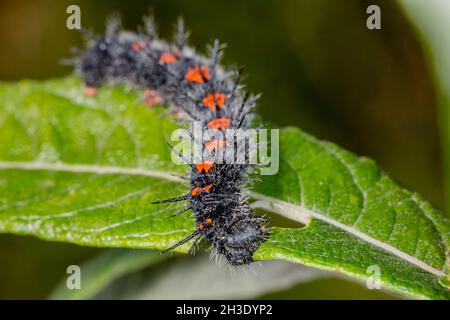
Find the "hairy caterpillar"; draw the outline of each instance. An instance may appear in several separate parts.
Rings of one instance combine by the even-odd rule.
[[[201,56],[185,44],[187,36],[181,18],[178,23],[174,43],[170,44],[158,39],[152,18],[144,18],[144,31],[137,33],[124,31],[116,15],[108,21],[105,34],[101,36],[95,36],[85,31],[88,38],[87,48],[74,60],[76,70],[83,78],[86,84],[85,95],[94,96],[97,89],[106,82],[119,83],[127,83],[145,89],[145,99],[148,104],[153,105],[165,102],[183,114],[184,121],[200,123],[203,129],[220,133],[232,129],[244,129],[248,127],[253,107],[257,98],[246,93],[240,83],[240,71],[226,71],[218,64],[221,52],[221,47],[216,39],[208,57]],[[214,160],[219,150],[230,144],[235,144],[231,140],[222,138],[213,138],[201,143],[202,158],[193,162],[186,161],[191,169],[189,180],[190,189],[187,194],[171,199],[154,202],[159,203],[186,201],[188,206],[178,214],[192,210],[196,221],[196,230],[190,235],[162,252],[167,252],[188,241],[195,238],[195,242],[204,238],[211,242],[215,252],[223,254],[231,265],[247,264],[253,261],[253,253],[267,238],[268,232],[265,226],[265,219],[253,215],[244,191],[245,184],[249,181],[250,164],[220,163]]]

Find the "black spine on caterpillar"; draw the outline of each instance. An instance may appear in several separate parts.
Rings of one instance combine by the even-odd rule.
[[[240,72],[228,72],[218,65],[221,49],[217,40],[211,48],[209,58],[203,57],[185,45],[187,36],[180,18],[174,44],[169,44],[157,38],[155,26],[151,17],[144,20],[144,33],[136,34],[122,30],[120,21],[116,16],[108,21],[105,35],[100,37],[89,35],[88,47],[76,60],[76,68],[83,78],[87,87],[93,89],[84,93],[94,95],[96,89],[106,82],[119,83],[128,83],[146,89],[146,101],[150,104],[158,104],[164,100],[181,112],[188,121],[198,121],[204,130],[224,131],[228,129],[246,129],[249,125],[251,115],[257,96],[250,96],[245,93],[240,83]],[[247,264],[253,261],[253,253],[267,238],[268,232],[265,226],[265,219],[254,216],[244,192],[244,188],[250,179],[249,174],[252,166],[245,164],[214,162],[215,153],[228,144],[233,144],[236,148],[236,139],[232,142],[225,139],[212,139],[201,144],[203,158],[189,163],[191,169],[189,193],[176,198],[155,202],[159,203],[187,201],[187,207],[178,214],[192,210],[196,223],[196,229],[191,235],[162,252],[167,252],[192,239],[206,239],[210,241],[215,252],[224,255],[231,265]]]

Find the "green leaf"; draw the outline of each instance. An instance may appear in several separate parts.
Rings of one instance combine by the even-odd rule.
[[[249,272],[249,268],[237,268],[231,273],[228,266],[223,263],[213,263],[206,253],[187,259],[180,259],[174,263],[167,262],[164,266],[159,266],[159,270],[147,269],[121,278],[102,290],[95,298],[148,300],[157,299],[187,300],[216,299],[254,299],[270,293],[274,293],[289,289],[301,283],[307,283],[333,276],[331,273],[282,261],[263,261],[251,268],[253,272]]]
[[[249,272],[248,268],[237,268],[231,274],[226,264],[211,263],[206,253],[187,259],[180,259],[176,264],[172,261],[162,261],[165,256],[148,250],[118,249],[109,249],[80,266],[81,274],[81,289],[75,290],[68,290],[66,283],[66,276],[51,294],[50,299],[136,299],[140,300],[157,299],[226,299],[235,298],[244,299],[255,298],[262,295],[288,289],[301,283],[306,283],[320,279],[329,278],[332,274],[324,271],[300,266],[296,264],[280,261],[263,261],[257,266],[252,267],[253,272]],[[212,284],[205,288],[204,283]]]
[[[89,261],[80,267],[81,273],[81,289],[71,290],[67,288],[66,279],[63,279],[56,289],[51,293],[50,299],[55,299],[59,300],[64,299],[89,299],[93,297],[106,286],[115,280],[123,276],[140,270],[155,264],[162,260],[165,257],[153,251],[145,250],[117,249],[111,249]]]
[[[187,188],[174,173],[184,173],[185,167],[172,164],[167,143],[175,126],[164,108],[149,108],[139,103],[139,94],[125,88],[103,88],[96,98],[82,97],[80,80],[70,77],[57,80],[0,85],[0,231],[35,236],[48,240],[70,242],[89,246],[163,249],[186,236],[194,229],[194,222],[190,214],[171,217],[182,205],[150,205],[152,201],[186,193]],[[423,298],[449,299],[448,278],[449,222],[441,213],[418,195],[405,190],[385,174],[370,159],[360,158],[330,143],[318,140],[298,129],[288,128],[280,131],[280,172],[273,176],[261,176],[262,181],[253,187],[250,196],[257,201],[252,205],[306,224],[305,228],[273,228],[270,237],[255,254],[256,259],[283,259],[321,268],[340,271],[360,279],[373,278],[373,272],[378,270],[382,286],[403,294]],[[189,243],[176,250],[187,253]]]

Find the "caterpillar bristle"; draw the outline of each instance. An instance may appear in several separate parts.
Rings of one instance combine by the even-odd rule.
[[[143,28],[144,32],[149,39],[151,41],[158,38],[157,27],[153,14],[148,14],[150,15],[144,16],[143,21],[144,25]]]
[[[173,250],[178,247],[189,241],[199,234],[199,231],[197,230],[185,238],[175,244],[164,250],[160,253],[163,254],[168,253],[168,252]]]
[[[189,196],[179,196],[181,197],[177,197],[163,200],[156,201],[151,203],[152,204],[161,204],[174,202],[178,202],[182,201],[189,200]]]
[[[171,216],[174,217],[184,213],[188,211],[189,210],[194,209],[190,206],[187,207],[179,211],[172,214]]]

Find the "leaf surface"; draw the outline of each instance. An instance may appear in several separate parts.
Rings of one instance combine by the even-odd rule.
[[[23,81],[17,84],[0,84],[0,232],[37,236],[46,240],[70,242],[89,246],[163,249],[191,233],[195,225],[190,213],[171,218],[184,204],[150,205],[153,201],[185,194],[188,187],[176,176],[185,172],[185,167],[173,164],[167,143],[176,124],[171,120],[164,108],[148,108],[139,102],[139,93],[123,87],[102,89],[96,98],[84,97],[81,92],[82,85],[77,78],[70,77],[42,82]],[[261,181],[253,187],[250,196],[255,200],[254,206],[306,224],[304,228],[273,228],[270,237],[255,254],[256,259],[282,259],[326,269],[340,271],[359,279],[380,280],[382,286],[403,294],[423,298],[449,299],[448,280],[449,222],[444,215],[418,195],[403,188],[377,167],[372,160],[358,157],[329,142],[321,141],[295,128],[287,128],[280,131],[280,170],[276,176],[260,176]],[[187,252],[189,244],[179,247],[178,252]]]

